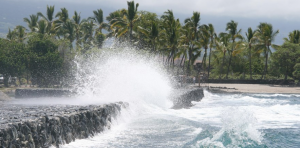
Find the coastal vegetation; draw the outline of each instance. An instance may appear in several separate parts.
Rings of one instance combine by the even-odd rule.
[[[229,20],[224,31],[225,32],[215,32],[214,24],[201,24],[201,17],[200,12],[195,11],[191,16],[182,21],[176,18],[172,10],[167,10],[160,16],[151,12],[139,10],[139,4],[132,1],[127,1],[127,8],[117,10],[104,17],[102,9],[98,9],[91,12],[91,17],[81,19],[80,12],[71,13],[66,8],[62,8],[55,14],[56,6],[47,6],[46,12],[38,12],[23,19],[27,26],[17,26],[13,29],[9,29],[6,38],[0,38],[0,73],[7,78],[11,76],[25,79],[42,87],[47,86],[59,85],[72,78],[71,70],[75,67],[73,62],[75,55],[84,54],[88,54],[93,49],[102,50],[105,39],[111,39],[120,43],[125,42],[137,50],[142,50],[160,58],[161,64],[165,66],[168,70],[178,75],[191,75],[198,76],[200,74],[209,79],[280,79],[287,80],[289,79],[300,80],[300,34],[299,30],[292,31],[284,40],[285,42],[281,45],[272,44],[279,32],[271,24],[259,21],[256,28],[249,28],[245,32],[239,28],[238,23],[233,20]],[[5,79],[5,85],[8,86],[8,79]]]

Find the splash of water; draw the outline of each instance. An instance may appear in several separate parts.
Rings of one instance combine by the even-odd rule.
[[[128,48],[124,48],[122,49],[113,49],[105,50],[84,56],[77,57],[76,61],[77,67],[76,76],[76,80],[74,84],[75,91],[78,92],[80,100],[84,103],[104,103],[120,101],[140,103],[141,102],[152,104],[165,108],[171,107],[171,103],[167,100],[172,90],[171,84],[167,74],[153,56]]]
[[[202,140],[197,142],[197,145],[212,147],[252,147],[259,146],[261,143],[262,139],[262,135],[260,131],[258,131],[256,124],[257,124],[257,120],[249,111],[239,108],[234,107],[231,107],[224,109],[221,120],[223,125],[221,129],[210,138],[206,138]]]

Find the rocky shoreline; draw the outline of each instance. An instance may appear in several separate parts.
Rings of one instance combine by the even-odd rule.
[[[28,147],[32,148],[37,147],[48,147],[53,146],[58,147],[63,144],[67,144],[77,139],[87,138],[103,131],[106,128],[110,129],[111,119],[116,117],[120,112],[122,108],[128,107],[128,103],[119,102],[103,105],[97,105],[81,106],[69,105],[33,106],[27,105],[5,104],[0,104],[0,148],[13,147]]]

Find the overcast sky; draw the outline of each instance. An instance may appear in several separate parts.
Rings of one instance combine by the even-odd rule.
[[[203,15],[207,14],[208,15],[227,16],[244,17],[251,18],[255,17],[270,18],[278,18],[287,20],[292,19],[299,19],[300,10],[299,8],[300,4],[300,0],[134,0],[140,4],[140,10],[147,10],[158,13],[162,13],[168,9],[172,9],[174,12],[184,14],[190,14],[194,11],[200,11]],[[118,9],[126,7],[126,0],[43,0],[45,1],[54,2],[52,1],[71,3],[78,3],[87,5],[94,4],[99,5],[102,7],[108,7]],[[40,0],[26,0],[29,1],[42,1]]]
[[[182,23],[185,18],[192,16],[193,11],[199,11],[201,14],[201,19],[200,24],[212,23],[214,25],[217,32],[225,31],[226,23],[232,20],[238,22],[238,28],[241,28],[244,35],[248,27],[256,28],[260,22],[272,23],[274,30],[280,30],[275,42],[279,44],[283,43],[283,38],[287,36],[289,32],[300,29],[300,0],[135,0],[135,2],[140,4],[138,10],[143,10],[157,13],[159,15],[164,14],[162,13],[169,9],[174,11],[175,18],[179,18]],[[6,22],[12,25],[18,25],[20,24],[26,26],[26,23],[23,22],[23,18],[35,13],[40,12],[45,13],[47,5],[55,5],[55,13],[59,11],[61,7],[66,7],[69,11],[69,17],[73,16],[74,11],[81,12],[82,17],[85,18],[93,15],[91,11],[98,9],[103,9],[105,18],[109,13],[122,8],[127,8],[127,0],[0,0],[0,22]],[[1,30],[1,23],[0,26],[0,32],[5,33],[7,29],[5,28]]]

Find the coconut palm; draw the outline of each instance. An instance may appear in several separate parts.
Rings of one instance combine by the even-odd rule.
[[[49,24],[46,20],[42,19],[44,20],[40,20],[35,28],[36,32],[37,32],[43,35],[47,33],[49,27],[48,26]]]
[[[47,25],[46,25],[47,27],[47,33],[50,34],[55,34],[58,28],[58,26],[55,20],[54,19],[54,6],[47,6],[47,8],[46,15],[44,15],[40,12],[36,13],[39,14],[37,15],[43,18],[45,21],[46,19]]]
[[[109,23],[108,28],[105,29],[110,32],[105,35],[108,37],[112,37],[116,36],[119,30],[119,27],[115,26],[112,26],[112,24],[113,24],[117,21],[119,21],[119,19],[122,19],[123,15],[121,11],[122,10],[116,10],[118,11],[111,12],[106,18],[106,19]]]
[[[76,42],[76,46],[79,46],[81,42],[81,39],[83,35],[82,27],[83,23],[87,21],[86,19],[81,20],[81,18],[80,14],[76,13],[78,12],[76,11],[74,12],[74,16],[72,17],[74,25],[74,29]]]
[[[241,29],[239,30],[237,30],[238,23],[233,21],[232,19],[231,21],[227,23],[226,28],[226,29],[229,33],[231,36],[232,44],[232,48],[230,52],[229,62],[227,70],[226,79],[228,79],[229,70],[231,65],[232,57],[232,55],[234,51],[235,43],[236,39],[240,39],[243,37],[240,35]]]
[[[135,3],[137,4],[135,5],[134,1],[127,1],[128,9],[122,9],[121,12],[123,16],[124,17],[117,17],[113,20],[111,20],[111,29],[115,27],[119,28],[118,32],[117,37],[120,37],[124,35],[124,34],[128,34],[129,36],[129,40],[132,41],[133,37],[133,28],[135,24],[135,23],[139,18],[139,16],[137,14],[137,8],[138,10],[139,3]]]
[[[251,50],[253,45],[255,41],[255,35],[254,37],[255,32],[254,30],[253,32],[251,27],[249,27],[247,32],[245,33],[246,35],[246,41],[247,47],[249,50],[249,65],[250,75],[250,79],[252,79],[252,67],[251,63],[252,65],[251,60],[252,55],[251,53],[252,51]]]
[[[64,32],[64,38],[68,39],[70,42],[71,43],[74,41],[75,37],[75,27],[74,23],[68,20],[68,21],[63,24],[62,29]]]
[[[179,44],[180,32],[181,25],[180,24],[179,19],[175,20],[173,13],[171,10],[169,10],[165,12],[164,13],[161,17],[163,20],[162,22],[163,32],[162,38],[166,41],[166,48],[169,54],[167,59],[168,63],[174,67],[175,61],[176,53],[178,49]]]
[[[205,73],[206,67],[206,62],[207,54],[207,50],[210,44],[210,37],[209,30],[209,26],[205,25],[201,25],[200,28],[199,37],[201,46],[204,48],[204,54],[202,60],[202,66],[204,70]]]
[[[209,79],[210,72],[211,66],[210,68],[211,62],[212,49],[215,43],[215,37],[217,36],[215,32],[214,26],[212,24],[208,24],[208,30],[210,38],[210,43],[209,47],[210,49],[209,56],[209,60],[208,73],[208,77]]]
[[[84,22],[82,25],[83,37],[83,42],[87,44],[91,44],[91,43],[93,39],[94,26],[96,26],[96,24],[92,21],[86,21],[88,22]]]
[[[230,34],[226,33],[220,33],[218,38],[216,40],[216,50],[220,53],[222,53],[222,66],[220,68],[220,72],[219,79],[221,79],[221,76],[223,72],[223,69],[225,62],[226,51],[227,53],[229,50],[229,44],[231,36]]]
[[[25,41],[26,35],[26,31],[25,33],[26,29],[24,26],[19,25],[17,26],[16,26],[14,30],[15,34],[15,38],[17,42],[23,43],[24,39]]]
[[[193,16],[190,18],[185,19],[184,23],[185,21],[185,25],[186,24],[190,27],[192,28],[194,34],[193,35],[193,40],[198,40],[198,35],[197,37],[198,33],[197,35],[197,30],[200,24],[200,12],[193,12]]]
[[[13,31],[15,30],[11,31],[10,27],[6,37],[9,41],[11,41],[15,40],[17,35],[15,31]]]
[[[59,21],[62,23],[66,23],[69,18],[68,11],[66,8],[61,8],[61,11],[56,14],[55,17],[59,17]]]
[[[257,29],[255,35],[258,40],[259,43],[258,43],[257,47],[261,53],[262,51],[265,57],[265,64],[264,71],[262,75],[262,78],[266,78],[268,62],[268,57],[269,53],[271,53],[270,47],[271,45],[274,46],[272,43],[274,40],[276,36],[279,32],[279,30],[273,31],[273,28],[271,24],[265,23],[260,23],[260,24]]]
[[[155,52],[156,50],[156,45],[159,35],[159,30],[158,23],[154,21],[153,22],[152,20],[151,25],[149,29],[144,28],[140,26],[138,26],[138,28],[139,32],[140,32],[145,35],[145,37],[149,40],[151,44],[151,48],[152,52]]]
[[[29,18],[25,18],[23,19],[25,23],[26,22],[28,26],[32,33],[33,32],[35,31],[35,27],[36,27],[38,22],[39,16],[38,14],[36,15],[33,14],[32,16],[31,14]]]
[[[294,30],[294,31],[289,33],[288,38],[284,38],[284,41],[287,42],[298,44],[300,43],[300,31],[298,30]]]
[[[109,30],[109,28],[110,26],[106,23],[103,21],[103,13],[102,9],[98,9],[98,10],[93,11],[94,16],[93,17],[89,17],[89,19],[91,19],[95,21],[98,25],[97,29],[95,30],[98,32],[102,33],[102,29],[105,28],[103,29]]]
[[[190,18],[185,19],[185,21],[184,21],[186,26],[191,28],[189,29],[192,30],[191,39],[189,43],[188,44],[189,48],[188,53],[189,57],[192,57],[193,55],[193,53],[195,49],[199,49],[200,47],[200,46],[195,48],[196,44],[195,46],[196,41],[200,40],[199,39],[199,35],[198,30],[200,23],[200,12],[193,12],[193,16]],[[188,68],[187,70],[191,70],[190,69],[190,65],[192,65],[193,64],[191,60],[191,58],[189,58],[188,64]],[[188,71],[188,75],[190,72]]]

